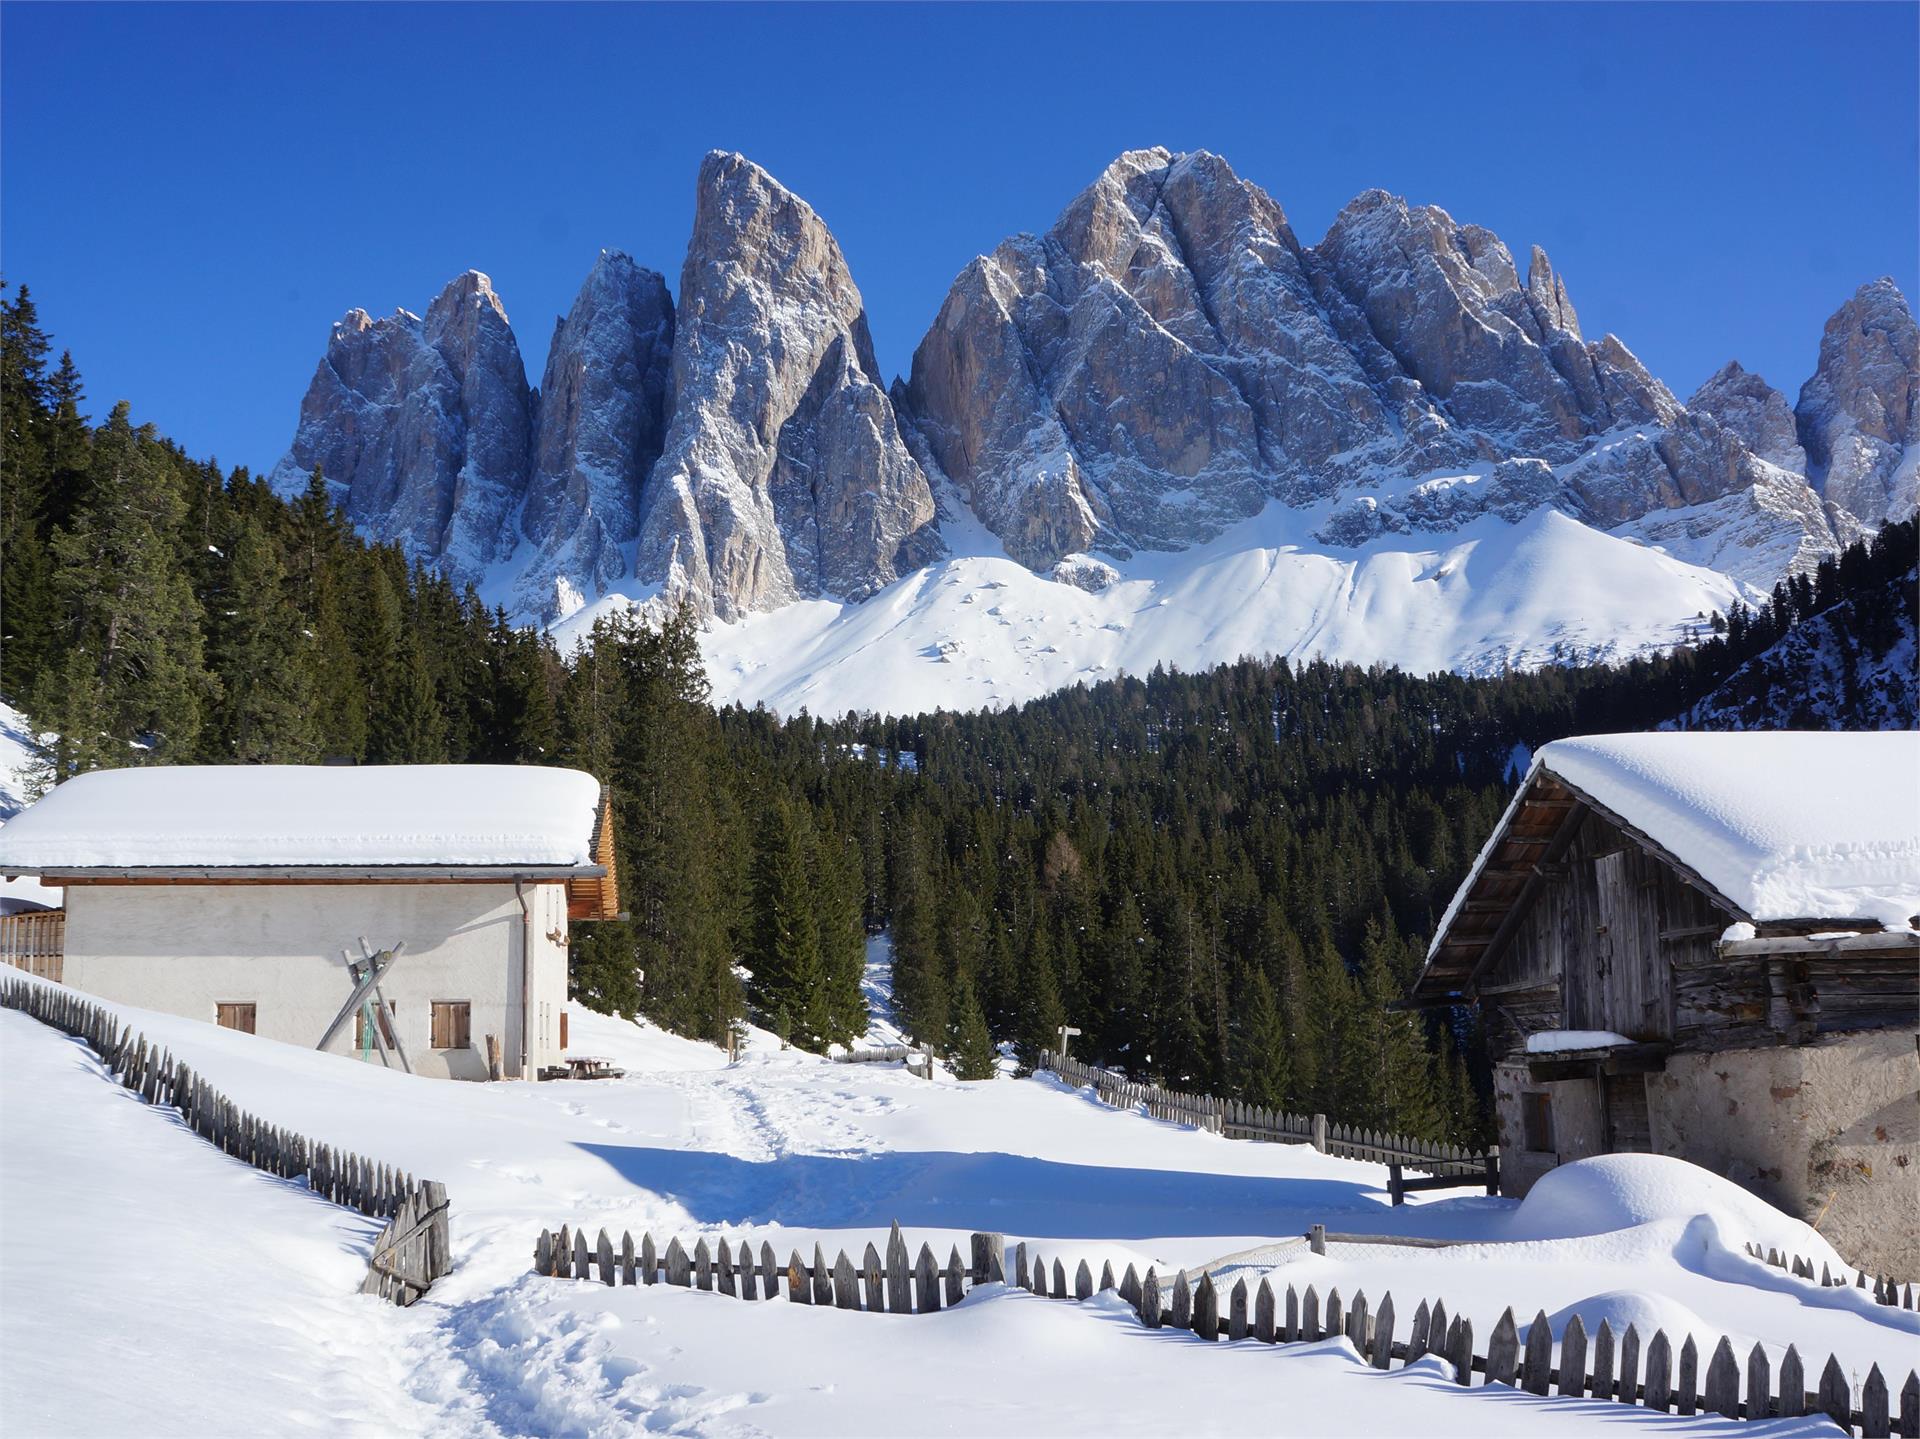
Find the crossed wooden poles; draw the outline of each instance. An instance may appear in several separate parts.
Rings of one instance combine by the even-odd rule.
[[[358,941],[362,957],[356,961],[344,947],[341,952],[354,987],[348,1000],[324,1033],[316,1048],[323,1052],[356,1010],[361,1011],[373,1043],[387,1066],[392,1067],[396,1056],[401,1068],[411,1075],[413,1071],[396,1027],[389,1036],[386,1016],[390,1011],[379,981],[395,963],[405,947],[404,940],[375,953],[364,935]]]

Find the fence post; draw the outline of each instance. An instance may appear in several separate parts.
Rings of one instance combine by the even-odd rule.
[[[1316,1254],[1323,1255],[1327,1253],[1326,1230],[1324,1224],[1316,1223],[1311,1226],[1308,1236],[1311,1250]]]
[[[1312,1148],[1321,1153],[1327,1152],[1328,1140],[1328,1123],[1325,1115],[1317,1113],[1312,1116],[1310,1135]]]

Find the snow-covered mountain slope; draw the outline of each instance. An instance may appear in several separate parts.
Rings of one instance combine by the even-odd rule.
[[[9,1433],[64,1435],[314,1433],[493,1435],[893,1435],[937,1420],[943,1434],[1274,1433],[1275,1395],[1285,1395],[1289,1433],[1496,1435],[1671,1433],[1734,1439],[1740,1423],[1455,1385],[1431,1363],[1380,1374],[1344,1344],[1203,1346],[1170,1328],[1150,1333],[1110,1298],[1063,1304],[990,1285],[937,1315],[879,1317],[660,1286],[615,1287],[530,1274],[534,1236],[561,1223],[796,1249],[858,1252],[894,1221],[942,1254],[987,1227],[1067,1261],[1191,1269],[1230,1257],[1234,1274],[1396,1298],[1404,1318],[1418,1298],[1441,1297],[1485,1336],[1503,1311],[1636,1323],[1767,1350],[1904,1376],[1920,1323],[1857,1292],[1795,1282],[1741,1252],[1749,1240],[1838,1264],[1819,1235],[1713,1176],[1673,1159],[1622,1155],[1565,1167],[1525,1201],[1456,1198],[1389,1204],[1384,1168],[1287,1145],[1249,1144],[1110,1109],[1049,1079],[927,1082],[892,1064],[837,1065],[752,1034],[744,1058],[574,1008],[575,1051],[608,1055],[630,1072],[624,1081],[472,1086],[418,1078],[176,1017],[122,1011],[135,1026],[241,1104],[270,1119],[449,1185],[454,1270],[406,1311],[354,1294],[373,1226],[226,1158],[112,1083],[77,1045],[16,1012],[0,1011],[0,1293],[0,1419]],[[1314,1256],[1299,1237],[1315,1221],[1335,1230],[1471,1240],[1443,1250],[1336,1244]],[[106,1237],[136,1263],[75,1264]],[[218,1387],[205,1379],[209,1353],[233,1359]]]
[[[1107,561],[1082,556],[1043,576],[1012,560],[977,526],[947,528],[956,553],[900,579],[861,604],[807,601],[706,629],[701,640],[715,700],[833,716],[852,710],[900,714],[1016,704],[1063,687],[1166,667],[1197,670],[1247,655],[1276,655],[1481,673],[1512,667],[1618,658],[1681,643],[1690,624],[1751,594],[1726,576],[1589,527],[1547,506],[1513,524],[1488,514],[1446,534],[1381,536],[1349,550],[1312,541],[1329,507],[1295,510],[1275,501],[1259,515],[1190,550]],[[616,595],[554,627],[565,652],[598,615],[628,602]]]

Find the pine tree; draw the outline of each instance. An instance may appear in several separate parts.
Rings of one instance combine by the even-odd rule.
[[[866,1033],[869,1015],[863,993],[866,947],[862,918],[864,907],[858,856],[835,827],[831,812],[823,812],[815,827],[814,899],[816,931],[819,937],[822,997],[825,1026],[823,1036],[828,1043],[848,1044]]]
[[[203,661],[203,615],[175,555],[171,537],[184,515],[181,498],[164,466],[163,452],[149,431],[135,431],[123,401],[96,436],[92,449],[89,500],[75,516],[74,528],[54,536],[54,592],[70,647],[85,653],[98,679],[107,731],[136,743],[146,757],[171,759],[190,755],[216,686]]]
[[[222,685],[215,717],[215,751],[222,759],[242,763],[312,763],[323,754],[299,614],[289,598],[285,571],[274,546],[256,522],[243,518],[229,541],[224,589],[210,618],[209,660]]]
[[[971,982],[963,975],[956,986],[954,1008],[956,1024],[952,1039],[955,1073],[960,1080],[981,1080],[994,1078],[996,1052],[989,1033],[984,1013]]]
[[[1233,1073],[1238,1081],[1239,1097],[1251,1103],[1274,1108],[1284,1107],[1294,1087],[1285,1027],[1271,983],[1260,969],[1252,967],[1244,982],[1235,1037]]]
[[[1034,924],[1023,964],[1018,968],[1022,983],[1017,1005],[1015,1030],[1022,1062],[1030,1066],[1036,1063],[1041,1053],[1057,1048],[1059,1041],[1059,1029],[1068,1022],[1061,1000],[1049,927],[1043,915]]]
[[[810,835],[803,831],[799,812],[781,795],[763,811],[755,849],[752,942],[745,958],[753,977],[754,1000],[765,1013],[785,1012],[794,1023],[796,1041],[810,1047],[825,1042],[824,1030],[829,1027],[811,861]]]

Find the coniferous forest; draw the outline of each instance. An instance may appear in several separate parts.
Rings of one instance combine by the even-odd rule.
[[[575,765],[599,776],[615,804],[624,921],[576,928],[573,983],[580,1001],[718,1041],[747,1016],[808,1047],[851,1040],[867,1025],[861,986],[868,936],[891,935],[895,1002],[906,1026],[950,1055],[961,1077],[985,1077],[1003,1043],[1029,1058],[1066,1022],[1083,1030],[1075,1052],[1142,1077],[1426,1137],[1483,1138],[1482,1066],[1468,1018],[1395,1011],[1437,917],[1499,813],[1531,748],[1566,734],[1652,727],[1698,707],[1737,671],[1748,688],[1769,670],[1747,663],[1816,617],[1865,658],[1887,657],[1911,632],[1916,527],[1904,522],[1776,590],[1766,606],[1705,618],[1698,644],[1620,666],[1467,677],[1249,659],[1201,674],[1162,673],[1061,692],[1006,712],[827,720],[711,706],[691,621],[609,619],[572,655],[349,528],[319,475],[288,501],[246,471],[190,458],[119,403],[95,420],[73,358],[58,357],[24,286],[1,295],[0,691],[44,739],[43,784],[102,766],[142,763],[526,763]]]

